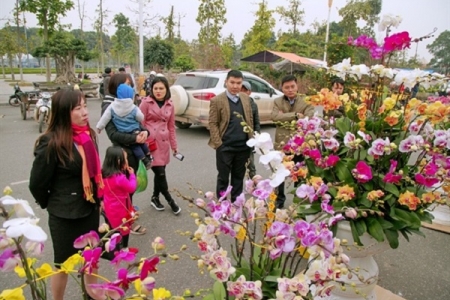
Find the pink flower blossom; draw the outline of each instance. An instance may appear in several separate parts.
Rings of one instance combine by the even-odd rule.
[[[159,257],[156,256],[149,259],[145,259],[142,265],[142,267],[140,273],[140,279],[143,280],[147,277],[149,273],[153,273],[157,272],[157,268],[156,267],[160,260]]]
[[[411,39],[408,32],[404,31],[404,32],[397,33],[387,37],[384,40],[383,50],[385,53],[389,53],[395,51],[404,50],[405,48],[409,48],[411,43]]]
[[[349,148],[354,149],[356,149],[354,142],[356,139],[355,135],[350,132],[346,132],[345,136],[344,137],[344,145]]]
[[[96,231],[91,230],[90,232],[83,235],[77,238],[74,242],[74,248],[80,249],[84,249],[86,246],[90,246],[91,248],[95,247],[99,244],[100,240],[100,239]]]
[[[422,136],[418,135],[411,135],[406,138],[406,139],[401,141],[399,145],[399,151],[403,153],[406,153],[416,151],[422,149],[424,145],[424,140]]]
[[[339,143],[335,138],[331,138],[329,139],[322,139],[323,144],[325,148],[329,150],[336,151],[339,147]]]
[[[316,200],[317,200],[316,195],[316,193],[314,187],[311,186],[306,184],[302,184],[297,188],[296,192],[297,198],[298,196],[301,200],[302,199],[308,198],[311,203]]]
[[[112,283],[103,283],[99,284],[89,284],[89,286],[98,298],[99,299],[109,299],[118,300],[123,298],[121,297],[125,296],[125,294],[124,290],[119,287],[116,286]]]
[[[85,264],[81,270],[79,271],[83,273],[86,269],[88,274],[90,274],[95,270],[99,268],[98,264],[102,251],[101,247],[96,247],[98,248],[83,250],[82,255],[85,260]]]
[[[20,261],[20,257],[13,248],[7,248],[0,252],[0,271],[5,272],[9,272],[13,270],[18,265]]]
[[[421,174],[417,173],[416,175],[415,173],[415,180],[417,183],[426,187],[429,188],[433,187],[435,184],[439,183],[439,179],[432,177],[427,177]]]
[[[370,166],[365,162],[364,161],[360,161],[356,164],[355,169],[352,170],[352,173],[355,178],[360,183],[365,183],[371,180],[372,178],[372,170]]]
[[[105,250],[108,252],[114,251],[116,248],[117,244],[121,242],[122,237],[120,233],[115,233],[111,236],[110,240],[105,243]]]
[[[133,273],[129,274],[127,269],[123,268],[122,268],[118,270],[117,275],[117,280],[113,282],[114,285],[123,288],[124,290],[128,290],[129,288],[129,284],[134,281],[141,277],[140,276]]]
[[[339,156],[335,155],[334,156],[333,154],[328,156],[325,162],[325,166],[328,168],[330,167],[334,167],[340,159]]]
[[[112,259],[111,264],[117,266],[123,261],[127,262],[131,262],[134,261],[136,257],[136,253],[129,251],[126,249],[121,249],[115,256],[113,260]]]
[[[390,154],[391,150],[390,146],[390,142],[388,138],[383,139],[379,138],[373,141],[371,146],[368,150],[368,154],[375,157],[376,158],[385,154]]]
[[[306,155],[304,156],[309,156],[311,159],[316,160],[321,158],[321,154],[320,150],[316,149],[311,149],[313,150],[306,150],[304,154]]]
[[[321,207],[322,211],[326,212],[327,213],[332,215],[334,214],[334,210],[332,205],[329,204],[330,199],[323,199],[321,203]]]
[[[430,176],[435,176],[439,168],[435,163],[431,162],[425,166],[423,170],[425,174],[425,175]]]
[[[348,208],[347,210],[346,208],[345,215],[346,217],[351,219],[355,219],[357,216],[357,211],[353,208]]]

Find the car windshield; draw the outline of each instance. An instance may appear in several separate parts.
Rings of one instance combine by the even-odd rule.
[[[197,90],[202,89],[211,88],[215,87],[219,79],[215,78],[194,76],[195,75],[182,75],[177,78],[177,79],[174,84],[175,85],[181,85],[184,89],[189,90]]]

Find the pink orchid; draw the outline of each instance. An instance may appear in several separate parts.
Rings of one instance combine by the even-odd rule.
[[[135,260],[136,254],[135,252],[129,251],[126,249],[121,249],[116,255],[112,261],[111,260],[111,264],[117,266],[123,261],[127,262],[131,262]]]
[[[400,182],[402,178],[402,175],[398,174],[397,175],[392,173],[389,173],[385,175],[382,180],[383,180],[383,182],[389,183],[396,184]]]
[[[105,251],[110,252],[115,250],[117,246],[120,242],[122,238],[121,234],[119,233],[114,233],[111,237],[105,244]]]
[[[0,254],[0,271],[4,272],[8,272],[14,270],[14,269],[20,262],[20,257],[18,253],[12,248],[6,248]]]
[[[389,138],[385,138],[384,140],[380,138],[377,139],[373,141],[371,146],[368,150],[368,154],[375,157],[376,158],[385,154],[390,154],[391,151]]]
[[[114,285],[123,288],[124,290],[128,290],[129,288],[129,284],[134,281],[141,277],[140,276],[133,273],[129,274],[128,275],[128,270],[124,268],[122,268],[118,270],[117,275],[117,280],[113,282]]]
[[[344,137],[344,145],[349,148],[354,149],[356,148],[353,142],[357,139],[356,138],[355,135],[350,132],[346,132],[345,136]]]
[[[79,271],[83,273],[86,269],[88,274],[90,274],[95,270],[99,268],[98,264],[102,251],[101,247],[98,247],[94,249],[89,249],[85,250],[82,252],[82,256],[85,260],[85,264],[81,270]]]
[[[156,256],[149,259],[145,259],[142,265],[141,271],[140,274],[140,279],[143,280],[147,277],[149,273],[153,273],[157,272],[157,268],[156,267],[160,260],[159,257]]]
[[[100,239],[97,232],[92,230],[90,232],[80,236],[74,242],[74,248],[80,249],[84,249],[86,246],[90,246],[92,248],[96,247],[99,243]]]
[[[311,203],[316,200],[317,200],[316,193],[314,187],[306,184],[302,184],[297,188],[296,192],[297,198],[298,196],[301,200],[302,199],[308,198]]]
[[[321,158],[321,155],[320,150],[316,149],[311,149],[313,150],[309,150],[305,151],[305,155],[310,157],[311,159],[316,160]]]
[[[354,170],[353,168],[352,173],[355,178],[356,178],[359,183],[365,183],[371,180],[372,178],[372,170],[370,166],[365,162],[363,161],[359,161],[356,165]]]
[[[435,163],[431,162],[425,166],[423,170],[425,174],[425,175],[430,176],[435,176],[439,168]]]
[[[328,167],[333,167],[339,162],[340,158],[339,156],[335,155],[329,155],[326,160],[325,162],[325,166]]]
[[[433,187],[435,184],[439,183],[439,179],[432,177],[426,177],[423,175],[418,173],[416,174],[415,175],[415,180],[417,183],[426,187],[429,188]]]
[[[112,283],[103,283],[101,284],[89,284],[89,286],[98,298],[99,299],[109,299],[118,300],[125,296],[125,294],[124,290],[119,287],[116,286]]]
[[[339,147],[339,143],[335,138],[331,138],[329,139],[323,139],[322,141],[325,148],[329,150],[336,151]]]
[[[389,53],[394,51],[403,50],[406,48],[409,48],[411,43],[411,39],[408,32],[404,31],[404,32],[397,33],[387,37],[384,40],[383,50],[385,53]]]
[[[327,213],[332,215],[334,214],[334,210],[332,205],[329,204],[330,199],[323,199],[321,203],[321,207],[322,211],[326,212]]]
[[[419,135],[411,135],[406,138],[406,139],[401,141],[399,145],[399,151],[403,153],[406,153],[415,151],[419,150],[423,147],[425,143],[423,137]]]

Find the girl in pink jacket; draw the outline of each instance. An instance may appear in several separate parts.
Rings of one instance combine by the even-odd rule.
[[[127,153],[120,147],[116,146],[112,146],[107,149],[105,159],[103,165],[102,172],[104,184],[103,207],[107,220],[112,229],[122,226],[119,230],[122,236],[122,247],[128,247],[130,228],[133,222],[131,219],[136,215],[130,199],[130,194],[134,193],[137,187],[137,182],[136,177],[132,168],[128,166]],[[127,220],[131,220],[124,224],[123,223]]]

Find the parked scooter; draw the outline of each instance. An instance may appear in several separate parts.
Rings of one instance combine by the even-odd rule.
[[[16,107],[20,105],[21,101],[20,94],[23,93],[20,88],[17,82],[14,86],[14,94],[9,97],[9,104],[12,106]]]
[[[43,92],[41,97],[36,104],[34,111],[34,116],[35,120],[39,123],[39,133],[42,133],[44,124],[49,122],[48,121],[50,120],[51,108],[51,94],[47,92]]]

